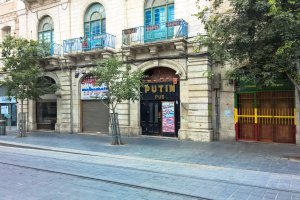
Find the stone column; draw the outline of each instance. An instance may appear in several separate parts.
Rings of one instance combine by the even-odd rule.
[[[183,121],[182,127],[179,133],[179,139],[187,139],[195,141],[211,141],[213,136],[211,115],[212,115],[211,85],[211,80],[207,76],[207,72],[211,71],[208,59],[205,55],[204,57],[190,57],[187,62],[188,76],[187,86],[188,90],[187,95],[186,102],[181,101],[184,105],[185,109],[184,111],[187,113],[186,119],[182,119]]]
[[[59,131],[62,132],[71,132],[71,128],[72,124],[71,119],[71,100],[70,83],[70,72],[68,71],[62,71],[60,74],[60,83],[61,97],[60,101],[57,102],[58,111],[57,113],[60,123],[61,124],[56,124],[59,126]],[[58,130],[58,127],[56,127],[57,128]]]
[[[117,106],[117,110],[119,119],[120,130],[122,135],[139,135],[140,133],[139,120],[139,102],[137,101],[133,103],[134,102],[128,101],[124,101]],[[131,70],[136,70],[136,67],[132,66],[133,69]]]

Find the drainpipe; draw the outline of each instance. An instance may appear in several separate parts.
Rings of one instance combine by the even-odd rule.
[[[221,74],[216,74],[213,81],[213,88],[215,92],[215,112],[216,116],[215,121],[216,121],[215,128],[214,140],[219,140],[220,122],[220,98],[221,80]]]
[[[215,89],[215,105],[216,121],[216,130],[214,140],[219,140],[219,136],[220,124],[220,102],[219,93],[219,89]]]
[[[73,115],[73,98],[72,83],[72,69],[73,68],[69,67],[69,74],[70,90],[70,124],[71,128],[70,130],[71,132],[69,133],[73,134],[74,133],[73,120],[74,122]]]

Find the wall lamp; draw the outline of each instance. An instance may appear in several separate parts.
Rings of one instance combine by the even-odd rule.
[[[75,73],[75,78],[78,78],[80,74],[84,74],[82,75],[86,74],[86,71],[84,70],[76,70]]]

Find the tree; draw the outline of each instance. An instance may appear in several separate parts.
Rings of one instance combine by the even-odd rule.
[[[100,98],[105,105],[110,109],[111,129],[113,138],[112,145],[119,145],[123,144],[121,140],[121,135],[119,130],[119,126],[118,119],[116,111],[116,106],[123,101],[137,101],[140,97],[140,88],[142,85],[143,74],[141,70],[131,71],[131,65],[125,65],[115,57],[107,59],[98,61],[96,69],[92,71],[92,75],[96,78],[97,84],[102,85],[102,84],[106,85],[107,89],[106,94],[104,98]]]
[[[232,65],[232,70],[228,72],[228,77],[235,81],[253,82],[257,85],[268,86],[274,85],[278,79],[288,78],[292,81],[296,88],[300,91],[299,61],[300,51],[300,1],[296,0],[227,0],[230,4],[229,8],[225,9],[222,0],[213,0],[211,7],[201,8],[199,5],[200,11],[195,15],[204,22],[206,34],[198,37],[202,45],[208,47],[208,52],[215,64],[223,64],[228,63]]]
[[[26,136],[25,127],[25,120],[24,116],[23,109],[24,100],[29,99],[33,100],[37,100],[40,96],[45,94],[52,93],[58,88],[58,86],[50,82],[43,76],[44,72],[41,66],[40,67],[40,62],[43,57],[43,52],[48,51],[41,44],[36,41],[19,38],[8,36],[4,40],[0,45],[1,50],[2,48],[2,55],[4,63],[4,67],[3,70],[8,74],[0,84],[7,89],[7,94],[9,97],[14,96],[17,100],[21,102],[21,117],[19,125],[19,136],[21,137]]]

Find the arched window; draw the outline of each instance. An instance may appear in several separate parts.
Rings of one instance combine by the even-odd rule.
[[[106,33],[106,16],[104,7],[100,4],[98,3],[94,3],[96,4],[92,4],[87,10],[84,17],[84,36],[87,38],[92,37],[90,36]]]
[[[39,24],[38,31],[38,40],[43,43],[52,43],[53,41],[53,33],[54,29],[53,22],[51,18],[52,17],[47,16],[43,18],[42,19]]]
[[[11,34],[11,27],[9,26],[5,26],[7,27],[2,28],[2,37],[4,38],[9,35]]]
[[[146,0],[145,5],[145,20],[144,22],[145,26],[153,25],[157,25],[166,22],[175,20],[174,19],[174,0]]]

